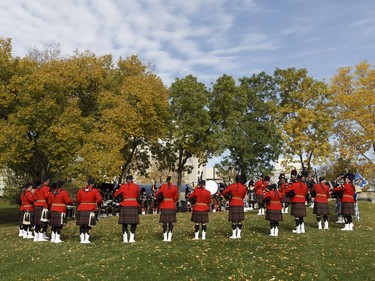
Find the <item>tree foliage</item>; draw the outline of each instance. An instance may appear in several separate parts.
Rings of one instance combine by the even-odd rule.
[[[277,84],[278,104],[278,112],[284,145],[283,152],[284,156],[292,158],[297,155],[301,162],[302,168],[311,171],[311,163],[317,164],[324,162],[332,155],[333,149],[329,139],[332,133],[333,117],[328,105],[330,98],[327,86],[324,82],[316,80],[309,76],[306,69],[301,69],[289,68],[284,70],[280,69],[276,69],[274,75]]]
[[[375,163],[375,129],[375,67],[364,61],[357,65],[354,71],[349,67],[344,67],[340,68],[332,80],[330,89],[333,96],[333,105],[335,116],[335,131],[337,138],[337,145],[342,156],[359,162],[366,166],[368,171],[373,171]]]
[[[187,165],[189,159],[195,156],[203,163],[207,160],[207,152],[212,144],[211,138],[212,132],[212,124],[210,119],[208,106],[209,94],[204,84],[198,81],[196,77],[189,75],[181,79],[177,79],[172,84],[169,90],[169,110],[170,116],[168,128],[168,133],[165,138],[161,138],[160,146],[153,151],[158,155],[160,170],[168,170],[171,172],[176,172],[178,176],[177,183],[180,187],[184,171],[190,174],[192,166]]]
[[[72,178],[83,181],[89,176],[93,177],[98,181],[109,181],[120,175],[134,163],[132,170],[144,171],[148,164],[145,156],[148,152],[144,148],[155,142],[165,131],[165,123],[168,105],[166,88],[160,79],[155,75],[135,56],[119,60],[115,67],[110,55],[98,57],[89,51],[76,53],[72,56],[64,58],[58,56],[59,52],[54,44],[50,50],[41,51],[32,50],[30,54],[24,58],[13,58],[11,54],[11,41],[1,39],[0,44],[1,51],[0,62],[1,73],[0,90],[0,128],[2,133],[0,137],[0,164],[19,174],[25,174],[35,180],[51,173],[63,178]]]
[[[274,99],[274,83],[272,77],[263,72],[249,77],[244,77],[240,79],[240,85],[236,86],[234,80],[227,76],[220,77],[214,85],[213,90],[217,103],[216,110],[223,114],[220,125],[221,135],[221,147],[227,149],[228,153],[224,155],[223,165],[230,165],[235,170],[252,175],[271,170],[271,161],[277,159],[280,151],[280,139],[275,124],[272,113],[275,104]]]

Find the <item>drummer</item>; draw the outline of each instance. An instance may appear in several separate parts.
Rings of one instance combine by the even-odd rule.
[[[200,225],[202,225],[201,229],[202,233],[202,240],[206,240],[206,235],[207,227],[206,225],[209,221],[208,215],[211,196],[211,192],[205,188],[206,184],[205,180],[200,180],[197,187],[194,190],[189,196],[189,200],[195,201],[191,218],[191,221],[195,222],[195,236],[192,240],[199,240],[199,235]]]
[[[254,190],[254,185],[255,183],[253,179],[249,181],[248,182],[247,188],[248,202],[249,206],[249,210],[254,210],[255,208],[256,198]]]

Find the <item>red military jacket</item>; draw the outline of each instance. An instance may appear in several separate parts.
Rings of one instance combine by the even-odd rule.
[[[286,188],[287,190],[288,184],[287,182],[283,182],[279,188],[279,192],[280,190],[284,195],[285,193]]]
[[[328,199],[330,195],[329,186],[325,185],[327,184],[322,184],[318,183],[316,184],[314,184],[312,191],[314,191],[316,192],[316,196],[315,197],[314,202],[319,203],[323,203],[328,204]]]
[[[77,211],[95,211],[97,206],[100,206],[102,202],[102,197],[98,189],[92,187],[94,186],[91,185],[89,186],[84,188],[80,188],[78,192],[76,197],[76,201],[79,205],[77,209]]]
[[[333,193],[338,193],[342,192],[343,194],[341,201],[343,203],[353,203],[355,202],[354,198],[355,192],[355,188],[352,183],[348,182],[347,182],[340,186],[332,189]]]
[[[230,198],[229,206],[243,206],[243,200],[246,195],[246,188],[243,184],[238,182],[239,183],[234,183],[228,186],[222,193],[224,196],[229,192],[231,192],[232,196],[231,200]]]
[[[31,191],[30,190],[27,190],[23,191],[20,197],[21,201],[20,211],[34,211],[34,202],[35,200]]]
[[[268,184],[268,182],[263,180],[264,179],[261,179],[257,181],[254,186],[254,190],[257,195],[265,194],[264,193]]]
[[[50,192],[48,202],[51,206],[50,210],[52,211],[56,211],[62,213],[66,213],[67,207],[66,209],[66,205],[70,205],[74,204],[68,193],[66,190],[59,188]]]
[[[280,191],[274,190],[270,190],[264,195],[263,200],[267,199],[265,198],[270,198],[270,203],[267,207],[268,210],[282,210],[281,200],[282,200],[283,193]]]
[[[309,191],[307,184],[303,182],[299,181],[298,181],[289,185],[289,186],[285,191],[285,193],[287,193],[292,190],[294,190],[295,195],[291,200],[292,203],[305,203],[306,199],[306,196]]]
[[[114,194],[115,197],[121,194],[123,195],[123,200],[120,204],[120,206],[128,206],[139,207],[138,198],[139,200],[140,192],[140,187],[136,184],[132,182],[128,182],[126,183],[121,185],[120,187]]]
[[[160,209],[176,209],[176,207],[175,203],[178,199],[178,187],[172,184],[164,183],[155,194],[156,198],[158,198],[158,194],[161,192],[163,193],[164,197],[164,198],[160,205],[159,206]]]
[[[35,201],[34,205],[35,207],[39,207],[48,208],[48,201],[50,189],[51,188],[47,185],[43,185],[42,187],[38,188],[35,189],[34,195]]]
[[[193,211],[208,211],[209,209],[209,204],[211,199],[211,195],[210,191],[209,191],[204,188],[196,187],[193,192],[189,195],[189,199],[192,199],[195,195],[196,197],[196,202],[193,208]]]

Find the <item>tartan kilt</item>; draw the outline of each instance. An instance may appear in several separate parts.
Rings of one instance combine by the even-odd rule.
[[[268,210],[267,208],[266,212],[266,216],[265,219],[269,221],[283,221],[283,217],[281,211],[282,210]]]
[[[352,202],[342,202],[341,205],[341,215],[346,216],[355,215],[354,203]]]
[[[201,224],[207,223],[209,222],[208,211],[194,211],[192,212],[191,221],[197,223],[203,223]]]
[[[42,212],[44,207],[39,206],[35,206],[34,209],[34,225],[42,225],[45,223],[41,221]]]
[[[120,210],[118,224],[139,224],[139,207],[135,206],[120,206]]]
[[[159,222],[162,223],[170,223],[177,222],[176,211],[175,209],[161,209],[161,212]]]
[[[240,222],[244,221],[244,207],[242,206],[230,206],[229,208],[229,212],[228,221],[235,222]]]
[[[19,221],[18,222],[19,226],[22,226],[23,224],[23,215],[24,215],[23,211],[19,210]]]
[[[292,203],[291,211],[291,215],[295,217],[307,217],[306,208],[305,203]]]
[[[284,193],[282,197],[281,203],[290,203],[290,199],[291,198],[287,197]]]
[[[76,225],[86,226],[90,225],[90,215],[91,211],[77,211],[76,215],[77,221],[76,220]],[[91,225],[96,225],[96,219],[94,223],[91,223]]]
[[[264,195],[262,194],[257,194],[256,197],[256,202],[261,205],[264,204],[263,199]]]
[[[314,204],[313,213],[313,214],[320,215],[329,215],[330,213],[328,204],[324,203],[315,202]]]
[[[62,223],[62,219],[63,213],[55,211],[51,211],[50,214],[50,225],[53,227],[61,227],[67,224],[66,223]],[[65,217],[66,219],[66,216]]]

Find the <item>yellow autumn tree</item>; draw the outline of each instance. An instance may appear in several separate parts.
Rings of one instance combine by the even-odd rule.
[[[278,112],[281,132],[284,143],[283,155],[291,158],[295,156],[299,157],[302,167],[310,172],[312,164],[316,164],[324,162],[332,155],[333,151],[330,141],[332,130],[333,119],[328,105],[330,100],[326,83],[316,80],[309,76],[306,69],[301,69],[289,68],[285,70],[277,69],[274,74],[278,88],[279,101]]]
[[[77,185],[81,185],[88,176],[93,177],[97,182],[114,180],[131,166],[133,171],[144,171],[148,168],[149,160],[147,150],[165,131],[165,117],[168,111],[167,90],[160,79],[144,64],[135,55],[127,59],[120,59],[116,66],[109,55],[99,57],[89,51],[75,52],[73,56],[62,57],[57,45],[47,46],[47,50],[41,51],[34,49],[24,58],[13,58],[12,53],[11,39],[0,39],[0,166],[9,168],[16,175],[25,175],[31,179],[39,179],[45,175],[51,173],[65,179],[75,179]]]
[[[168,113],[168,92],[166,87],[160,78],[153,73],[150,66],[140,61],[137,56],[131,56],[125,59],[120,58],[115,69],[113,70],[111,83],[112,89],[105,94],[100,96],[99,101],[99,110],[101,118],[100,123],[102,130],[107,131],[120,146],[120,150],[121,162],[119,166],[119,182],[126,172],[136,172],[141,175],[145,175],[150,165],[150,149],[166,132],[166,125]]]
[[[351,67],[344,67],[340,68],[332,79],[330,89],[332,95],[335,118],[335,131],[337,138],[337,144],[341,155],[346,158],[354,160],[364,167],[367,173],[374,170],[375,160],[375,66],[369,64],[366,60],[358,64],[354,69]]]

